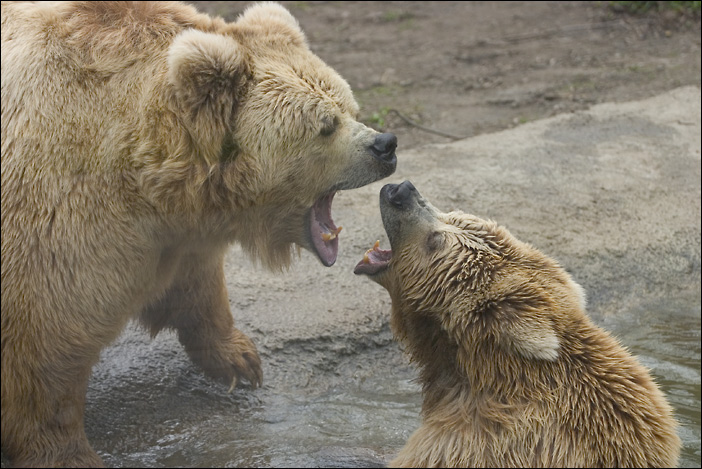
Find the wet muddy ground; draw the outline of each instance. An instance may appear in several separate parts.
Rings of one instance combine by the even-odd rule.
[[[582,110],[601,102],[624,102],[653,96],[680,86],[700,84],[700,17],[669,10],[634,15],[616,11],[609,7],[610,2],[549,2],[283,1],[300,23],[313,50],[347,79],[362,107],[362,117],[369,123],[397,134],[401,150],[428,143],[452,141],[448,137],[426,132],[405,120],[455,136],[466,137],[499,130],[568,111]],[[193,2],[205,12],[234,20],[251,2]]]

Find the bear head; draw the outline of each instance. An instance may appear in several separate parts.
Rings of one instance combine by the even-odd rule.
[[[293,246],[303,247],[315,253],[325,266],[333,265],[337,255],[339,230],[332,219],[331,204],[336,191],[358,188],[392,174],[396,166],[396,137],[389,133],[379,133],[358,121],[359,107],[347,82],[310,50],[296,20],[286,9],[276,3],[261,3],[248,8],[235,23],[221,23],[212,31],[193,28],[184,30],[174,38],[167,51],[168,106],[172,108],[179,125],[185,128],[186,137],[175,143],[166,161],[159,160],[146,178],[155,200],[173,190],[166,172],[176,175],[183,174],[194,187],[182,192],[193,194],[197,223],[202,223],[202,211],[221,218],[215,225],[224,227],[229,237],[238,240],[253,257],[272,267],[287,266]],[[181,201],[172,199],[171,210],[176,210]],[[187,147],[188,159],[177,157]]]
[[[391,245],[391,250],[380,249],[377,241],[355,268],[355,274],[364,274],[387,289],[392,299],[391,325],[395,334],[407,347],[412,358],[433,373],[448,366],[479,380],[496,374],[479,368],[495,366],[501,376],[521,367],[539,367],[538,363],[552,363],[558,360],[570,327],[584,318],[585,301],[584,292],[558,264],[531,246],[518,240],[498,224],[461,212],[442,213],[424,199],[408,180],[400,184],[389,184],[383,187],[380,194],[382,220]],[[436,350],[454,351],[445,354]]]

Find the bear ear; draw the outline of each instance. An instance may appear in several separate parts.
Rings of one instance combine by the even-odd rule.
[[[238,97],[241,93],[248,73],[246,57],[238,43],[231,37],[191,29],[183,32],[175,38],[168,51],[168,80],[173,85],[180,108],[184,110],[186,120],[191,126],[191,132],[198,143],[214,145],[219,149],[224,133],[228,130]]]
[[[558,357],[560,346],[560,341],[548,316],[541,305],[535,307],[525,302],[502,301],[496,305],[496,317],[500,324],[500,341],[503,347],[528,359],[555,361]]]
[[[239,18],[236,23],[238,27],[251,27],[256,29],[259,33],[263,33],[270,40],[278,38],[285,42],[291,42],[298,46],[302,46],[306,44],[306,40],[297,20],[292,15],[288,10],[278,3],[270,2],[262,2],[254,5],[248,8]]]

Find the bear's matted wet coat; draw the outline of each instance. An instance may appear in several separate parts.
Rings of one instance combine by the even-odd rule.
[[[441,213],[424,199],[409,181],[384,186],[380,195],[381,214],[392,249],[370,248],[354,271],[366,275],[387,289],[392,299],[391,327],[419,368],[423,392],[422,423],[390,465],[397,467],[676,467],[681,446],[671,408],[647,370],[608,333],[591,322],[586,312],[584,292],[558,263],[531,246],[516,239],[502,226],[462,212]]]

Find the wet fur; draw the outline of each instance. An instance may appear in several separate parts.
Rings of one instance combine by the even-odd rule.
[[[390,268],[373,278],[388,290],[392,299],[391,329],[419,368],[423,390],[422,423],[389,466],[393,467],[676,467],[680,448],[671,408],[649,373],[615,338],[592,322],[586,314],[584,292],[559,264],[530,245],[518,241],[503,227],[460,212],[439,213],[433,223],[400,224],[404,241],[394,246]]]
[[[14,2],[2,5],[2,446],[15,465],[93,467],[103,464],[88,442],[83,429],[83,411],[87,381],[103,347],[113,341],[131,318],[138,318],[154,336],[163,328],[173,328],[190,356],[207,374],[233,384],[244,380],[258,386],[262,379],[259,357],[253,342],[234,326],[223,276],[223,257],[229,244],[238,241],[251,256],[269,268],[284,269],[301,247],[307,247],[307,214],[314,201],[333,190],[356,188],[383,176],[368,148],[377,132],[355,121],[359,109],[346,82],[310,51],[295,19],[277,3],[252,6],[234,24],[200,14],[190,6],[175,2]],[[319,131],[331,120],[338,123],[333,133]]]

